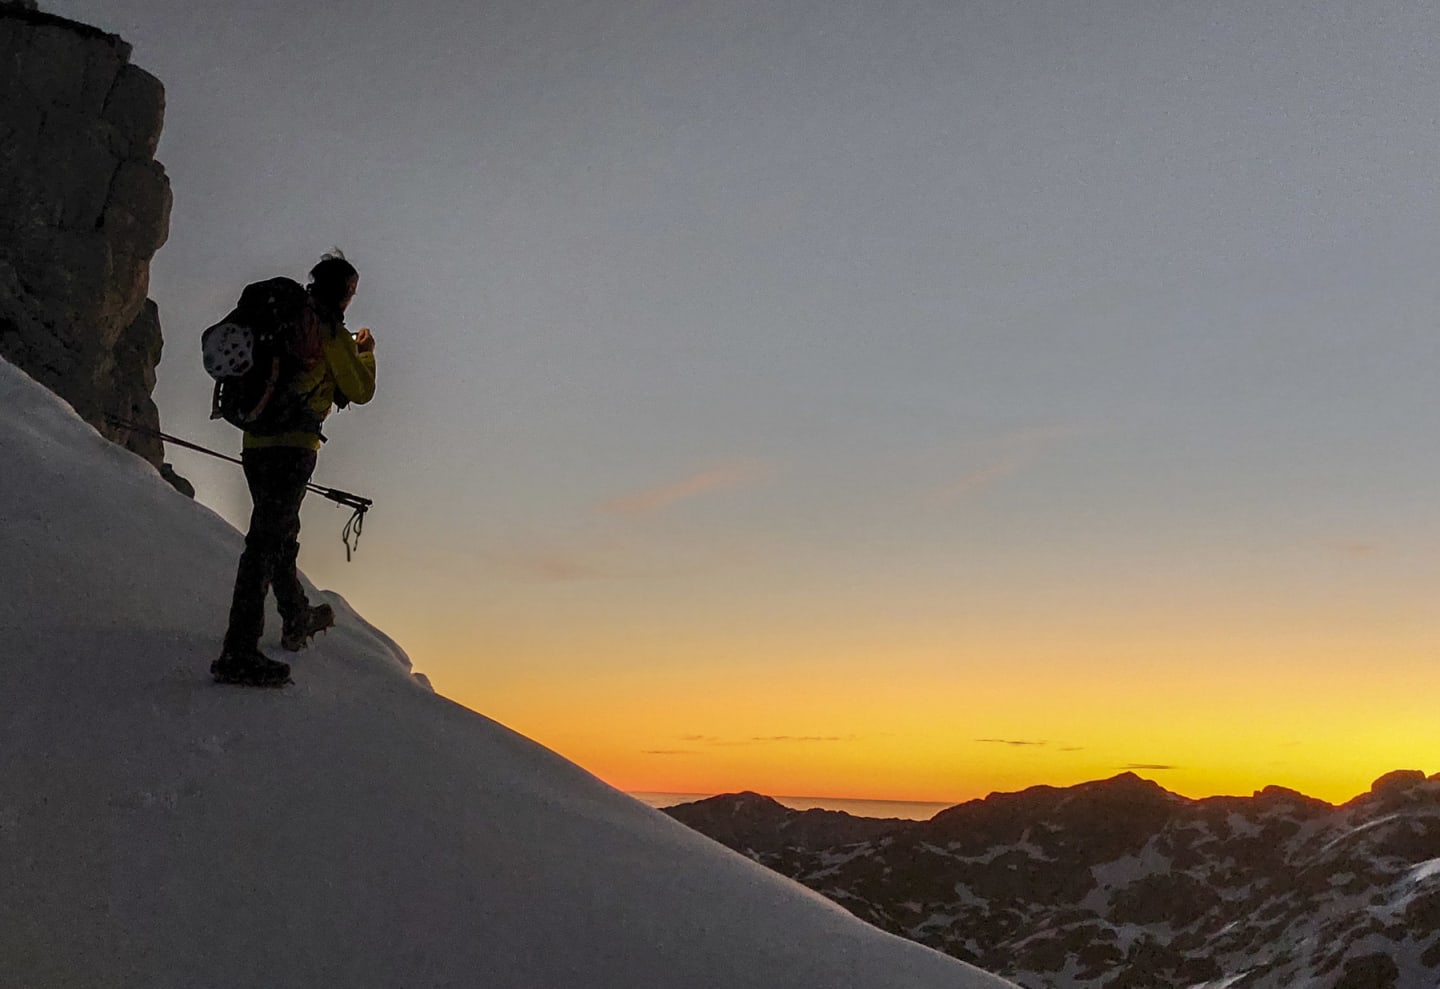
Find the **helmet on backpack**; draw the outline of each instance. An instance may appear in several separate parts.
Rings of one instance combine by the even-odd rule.
[[[202,358],[206,372],[218,382],[228,378],[241,377],[255,366],[255,333],[250,327],[234,322],[222,322],[207,329],[202,335]]]

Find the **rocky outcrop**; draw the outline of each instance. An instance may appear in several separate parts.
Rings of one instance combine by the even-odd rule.
[[[787,848],[817,849],[872,839],[912,823],[904,820],[859,817],[844,812],[819,809],[796,811],[785,807],[772,798],[748,791],[737,794],[729,794],[668,808],[666,813],[688,826],[752,857],[780,851]]]
[[[1038,787],[961,804],[925,822],[875,822],[876,835],[823,845],[794,830],[802,815],[754,795],[710,798],[705,814],[681,805],[667,813],[832,899],[865,920],[1003,975],[1028,989],[1222,989],[1433,989],[1440,981],[1440,777],[1406,769],[1381,777],[1367,793],[1338,808],[1277,786],[1250,796],[1189,800],[1130,774],[1068,788]]]
[[[159,413],[151,397],[163,344],[156,306],[147,299],[150,260],[167,238],[172,195],[165,169],[155,158],[164,113],[164,92],[159,80],[129,62],[130,46],[113,34],[19,5],[0,4],[0,353],[72,404],[99,431],[165,471],[160,440],[114,424],[106,417],[116,416],[158,431]]]

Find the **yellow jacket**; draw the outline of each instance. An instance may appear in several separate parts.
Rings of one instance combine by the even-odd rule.
[[[290,391],[306,397],[305,404],[315,416],[317,428],[266,436],[244,432],[243,445],[245,449],[277,447],[292,447],[318,451],[322,441],[318,426],[328,415],[338,396],[356,404],[366,404],[374,396],[376,382],[376,366],[373,352],[360,353],[354,339],[341,323],[328,321],[311,311],[307,313],[308,330],[313,344],[313,357],[292,380]]]

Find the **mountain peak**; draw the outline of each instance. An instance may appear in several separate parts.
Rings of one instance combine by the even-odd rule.
[[[1428,778],[1423,771],[1414,769],[1390,771],[1375,780],[1367,793],[1359,795],[1344,806],[1349,807],[1361,807],[1372,804],[1384,807],[1398,806],[1416,802],[1433,802],[1440,805],[1440,775]]]
[[[1377,794],[1395,792],[1405,792],[1428,781],[1426,775],[1423,771],[1414,769],[1392,771],[1381,776],[1372,783],[1370,791]]]

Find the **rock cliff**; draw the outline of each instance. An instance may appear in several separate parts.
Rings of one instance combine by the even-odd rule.
[[[183,491],[190,487],[165,466],[160,439],[110,423],[109,414],[158,431],[159,413],[151,397],[163,345],[157,309],[148,298],[149,262],[167,238],[172,195],[165,169],[155,158],[164,112],[164,90],[157,78],[130,63],[130,45],[93,27],[11,3],[0,5],[0,353],[61,396],[104,435],[148,460]]]

